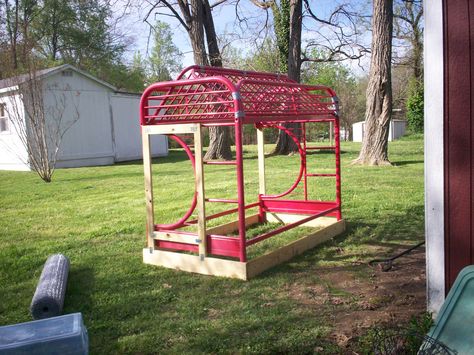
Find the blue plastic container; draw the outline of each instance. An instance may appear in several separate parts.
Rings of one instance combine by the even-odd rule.
[[[7,326],[0,327],[0,354],[17,355],[21,354],[50,355],[88,355],[88,338],[87,331],[83,323],[81,312],[67,315],[50,318]]]
[[[474,354],[474,265],[470,265],[461,270],[448,294],[435,322],[428,335],[446,345],[452,350],[456,351],[457,355],[470,355]]]

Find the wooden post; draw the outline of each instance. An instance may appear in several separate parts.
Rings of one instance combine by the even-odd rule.
[[[333,136],[334,126],[333,128],[333,123],[331,120],[329,123],[329,136],[330,146],[333,146],[333,140],[334,142]]]
[[[143,156],[144,174],[145,188],[146,210],[146,218],[147,244],[149,248],[154,248],[154,241],[153,237],[154,229],[154,210],[153,195],[152,172],[151,150],[150,147],[150,136],[146,129],[146,127],[142,127],[142,138]]]
[[[258,160],[259,182],[259,194],[265,195],[264,194],[266,193],[265,176],[265,172],[264,149],[264,137],[263,128],[259,128],[258,130],[257,128],[257,142]]]
[[[199,250],[200,260],[204,260],[204,259],[207,254],[206,247],[207,241],[206,234],[205,191],[204,183],[203,164],[202,137],[201,128],[201,124],[197,125],[197,129],[194,133],[195,166],[195,170],[197,198],[198,220],[197,224],[199,241],[198,244]]]

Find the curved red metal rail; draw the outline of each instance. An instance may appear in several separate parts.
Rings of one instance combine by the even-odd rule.
[[[302,148],[298,138],[294,135],[292,131],[285,127],[280,125],[276,125],[272,124],[273,125],[262,125],[268,127],[273,127],[284,131],[295,143],[297,145],[300,157],[300,168],[299,173],[295,181],[289,189],[283,193],[271,195],[261,195],[262,198],[269,199],[276,199],[287,195],[294,191],[301,181],[304,172],[306,161],[305,157],[306,155],[305,151]]]
[[[197,192],[195,188],[193,199],[191,205],[189,209],[181,219],[174,223],[168,224],[155,224],[155,229],[172,230],[182,227],[186,224],[185,223],[195,210],[197,203]],[[176,141],[185,151],[187,155],[191,162],[193,170],[195,176],[195,159],[188,145],[179,137],[175,135],[166,135]]]

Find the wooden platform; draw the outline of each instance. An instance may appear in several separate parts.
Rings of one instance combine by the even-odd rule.
[[[207,275],[220,276],[248,280],[267,270],[309,250],[341,233],[345,230],[345,224],[344,220],[337,221],[333,218],[326,218],[322,220],[318,218],[319,221],[315,220],[312,224],[303,226],[326,226],[313,233],[305,236],[280,248],[245,262],[234,261],[213,257],[206,257],[201,260],[200,256],[160,250],[155,250],[148,248],[143,249],[143,259],[144,263],[190,272]],[[280,214],[268,214],[268,220],[273,222],[280,221],[288,224],[293,218],[303,218],[299,216]]]

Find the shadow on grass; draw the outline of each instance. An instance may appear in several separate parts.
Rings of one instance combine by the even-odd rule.
[[[412,161],[392,161],[392,164],[395,166],[403,166],[417,164],[422,164],[425,162],[422,160],[414,160]]]
[[[329,269],[340,267],[333,264],[340,264],[345,270],[356,269],[358,263],[365,265],[372,259],[391,256],[396,250],[405,249],[423,240],[423,232],[419,230],[424,218],[424,205],[417,205],[407,210],[402,214],[389,216],[378,223],[359,221],[346,221],[346,228],[344,232],[319,246],[261,274],[257,277],[263,278],[280,273],[300,273],[305,271],[305,265],[309,266],[321,261],[330,263]],[[340,253],[341,248],[351,248],[351,253]]]
[[[85,317],[92,316],[90,313],[93,308],[91,295],[94,291],[95,281],[94,272],[92,267],[81,267],[77,268],[73,264],[69,273],[64,308],[64,313],[69,313],[80,312],[85,313]]]

